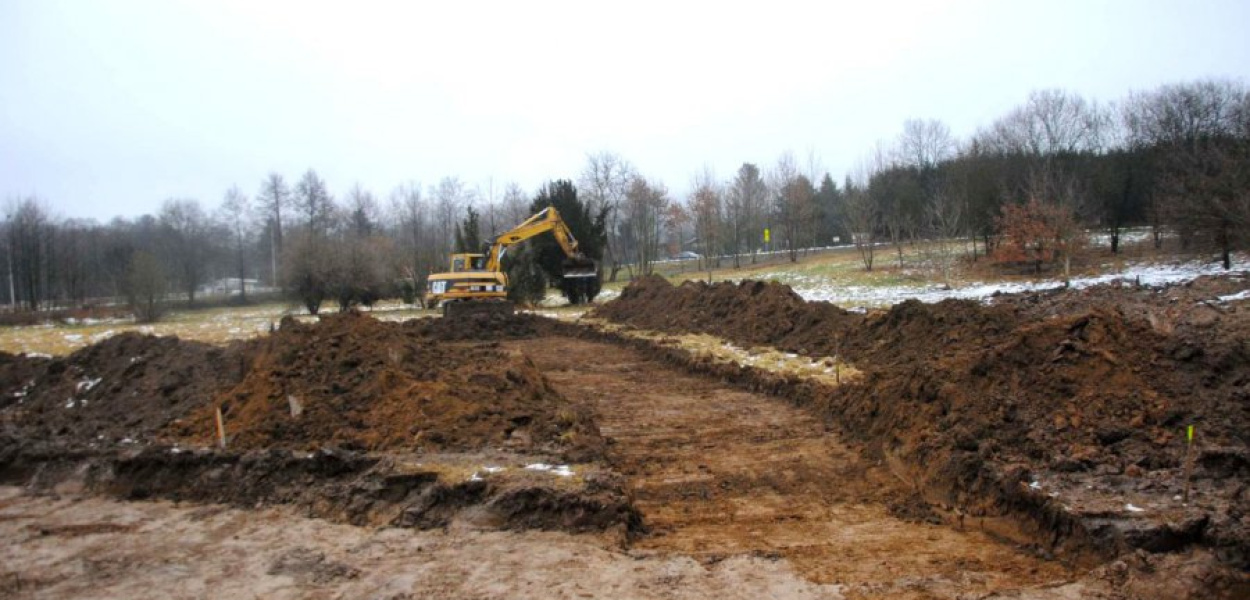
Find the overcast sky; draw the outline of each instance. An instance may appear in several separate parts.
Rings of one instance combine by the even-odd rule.
[[[547,179],[577,177],[589,152],[611,150],[683,197],[693,173],[706,164],[725,179],[745,160],[767,166],[788,149],[804,160],[812,152],[839,181],[878,139],[895,137],[907,117],[938,118],[963,138],[1024,101],[1031,90],[1058,87],[1104,102],[1166,83],[1213,77],[1250,81],[1250,1],[1048,1],[732,3],[626,2],[240,2],[0,0],[0,197],[41,196],[60,216],[106,218],[152,212],[168,197],[193,197],[214,208],[232,183],[253,194],[267,171],[278,171],[291,180],[312,166],[338,195],[357,181],[383,199],[397,185],[414,180],[426,186],[453,175],[486,194],[512,180],[531,190]]]

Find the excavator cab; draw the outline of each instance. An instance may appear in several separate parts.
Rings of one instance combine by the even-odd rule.
[[[484,254],[462,253],[451,255],[451,272],[481,271],[485,270],[486,259]]]

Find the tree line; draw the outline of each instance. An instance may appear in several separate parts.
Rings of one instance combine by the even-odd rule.
[[[1242,83],[1208,80],[1171,85],[1132,94],[1118,103],[1102,105],[1061,89],[1032,92],[1025,102],[966,139],[956,139],[940,120],[908,119],[895,139],[877,142],[840,185],[811,158],[802,166],[787,152],[766,170],[746,162],[727,180],[718,180],[707,168],[696,174],[687,205],[671,208],[670,225],[688,220],[700,247],[716,264],[730,258],[735,267],[764,247],[763,231],[771,233],[774,246],[796,261],[799,249],[839,242],[855,245],[866,269],[873,270],[884,248],[902,266],[904,245],[925,239],[944,275],[959,254],[1041,266],[1045,263],[1067,264],[1092,229],[1106,231],[1117,253],[1125,227],[1149,226],[1157,248],[1168,235],[1177,237],[1182,250],[1216,250],[1225,268],[1230,268],[1232,251],[1246,247],[1250,231],[1250,97]]]
[[[122,299],[157,312],[171,293],[194,305],[208,282],[226,280],[237,286],[236,301],[247,302],[250,280],[295,296],[312,312],[328,301],[344,308],[394,295],[416,301],[429,272],[445,270],[450,252],[472,250],[549,204],[556,204],[601,263],[607,280],[649,273],[655,262],[683,250],[697,250],[709,267],[756,261],[761,250],[779,251],[796,261],[803,249],[840,243],[855,245],[865,269],[875,269],[884,253],[901,264],[905,244],[929,239],[933,260],[945,273],[961,255],[1030,265],[1067,264],[1089,228],[1106,231],[1116,252],[1125,227],[1150,226],[1156,246],[1173,235],[1184,249],[1215,250],[1228,269],[1232,252],[1247,245],[1250,217],[1250,95],[1240,82],[1205,80],[1162,86],[1105,105],[1062,90],[1041,90],[966,139],[956,139],[945,124],[935,119],[907,119],[896,138],[875,143],[840,184],[810,155],[801,160],[787,151],[770,164],[746,162],[724,180],[707,166],[693,175],[686,197],[676,197],[664,182],[641,173],[625,158],[612,152],[591,153],[576,180],[552,181],[531,194],[513,182],[486,193],[452,176],[432,185],[402,184],[382,197],[356,183],[337,199],[312,168],[293,179],[272,172],[249,191],[231,186],[213,208],[191,198],[167,199],[156,214],[106,222],[58,217],[37,197],[9,199],[3,250],[9,271],[8,303],[32,310]],[[553,246],[540,241],[513,253],[506,265],[523,299],[541,297],[548,283],[558,283]]]

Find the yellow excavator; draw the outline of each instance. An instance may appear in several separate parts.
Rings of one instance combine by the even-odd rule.
[[[454,317],[474,313],[513,313],[516,307],[507,299],[508,279],[502,268],[502,259],[509,247],[550,231],[567,257],[563,265],[563,277],[567,280],[585,281],[586,285],[578,286],[574,289],[586,289],[591,281],[598,276],[596,264],[579,250],[578,243],[554,206],[544,209],[510,230],[495,237],[484,254],[472,253],[459,253],[450,255],[450,272],[429,275],[425,300],[427,308],[435,308],[441,304],[444,316]],[[585,294],[575,294],[575,301],[588,300]]]

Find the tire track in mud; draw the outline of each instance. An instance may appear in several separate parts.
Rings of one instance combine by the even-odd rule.
[[[880,466],[868,464],[817,419],[779,399],[751,393],[710,378],[688,374],[645,357],[634,350],[607,343],[561,337],[543,337],[506,343],[525,352],[566,398],[592,406],[603,435],[611,440],[609,462],[629,480],[630,493],[652,532],[634,543],[635,553],[685,553],[708,563],[743,554],[788,559],[802,575],[818,583],[842,583],[850,597],[928,598],[1044,587],[1072,579],[1072,573],[1056,562],[1042,560],[980,532],[971,521],[967,530],[894,518],[888,505],[906,505],[909,493]]]

